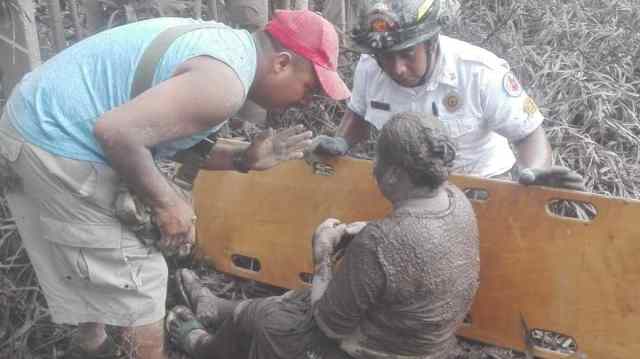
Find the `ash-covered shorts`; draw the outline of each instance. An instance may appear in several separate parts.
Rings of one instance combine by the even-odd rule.
[[[53,155],[25,141],[9,122],[4,114],[0,122],[0,160],[0,167],[5,166],[17,174],[19,182],[7,191],[7,200],[25,247],[35,270],[49,307],[54,322],[73,324],[85,322],[96,322],[119,326],[138,326],[152,323],[164,319],[167,279],[167,265],[161,253],[155,249],[144,246],[133,233],[123,226],[115,216],[113,206],[119,178],[111,168],[102,164],[74,160]]]

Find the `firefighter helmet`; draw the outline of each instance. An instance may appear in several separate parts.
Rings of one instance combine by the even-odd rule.
[[[357,20],[351,32],[351,37],[354,47],[358,50],[365,53],[382,53],[402,50],[436,37],[439,33],[443,25],[447,23],[456,12],[459,7],[457,0],[361,0],[356,10]]]

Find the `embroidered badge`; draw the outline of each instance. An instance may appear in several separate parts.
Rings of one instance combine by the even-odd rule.
[[[504,75],[503,82],[503,86],[507,94],[512,97],[519,97],[524,92],[521,85],[515,76],[512,72],[508,72]]]
[[[527,97],[524,102],[524,112],[530,115],[534,114],[538,109],[536,103],[535,105],[535,101],[530,97]]]
[[[457,94],[453,93],[451,93],[444,97],[443,101],[443,105],[444,105],[448,112],[454,112],[458,110],[461,106],[462,104],[462,100]]]

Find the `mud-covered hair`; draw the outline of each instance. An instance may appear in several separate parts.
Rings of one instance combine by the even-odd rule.
[[[394,165],[402,168],[407,172],[412,183],[417,186],[424,186],[435,189],[447,180],[451,165],[456,155],[455,146],[453,142],[439,126],[433,126],[436,119],[428,115],[410,112],[395,114],[383,127],[377,142],[377,158],[382,166]]]

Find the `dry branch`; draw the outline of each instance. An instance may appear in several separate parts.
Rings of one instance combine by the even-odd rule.
[[[53,38],[55,46],[55,51],[60,51],[66,47],[66,41],[64,35],[63,18],[62,14],[59,0],[48,0],[48,6],[50,18],[51,26],[50,24],[53,34]]]

